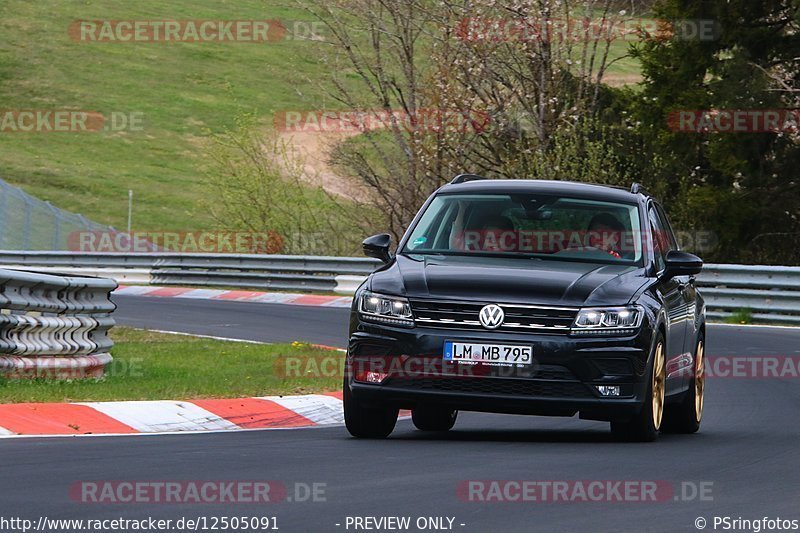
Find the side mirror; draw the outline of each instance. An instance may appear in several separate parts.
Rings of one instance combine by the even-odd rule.
[[[392,261],[392,256],[390,252],[391,242],[391,236],[388,234],[378,234],[364,240],[362,244],[364,254],[368,257],[376,258],[387,264]]]
[[[692,254],[685,252],[673,250],[668,252],[666,259],[666,268],[664,274],[665,277],[689,276],[697,275],[702,271],[703,265],[703,260]]]

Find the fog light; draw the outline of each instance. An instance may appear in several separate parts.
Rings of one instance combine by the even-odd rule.
[[[620,386],[596,386],[600,394],[605,397],[616,397],[620,396]]]
[[[364,382],[362,383],[378,384],[382,383],[388,376],[388,373],[384,372],[369,371],[367,370],[362,370],[355,373],[354,377],[355,381]]]

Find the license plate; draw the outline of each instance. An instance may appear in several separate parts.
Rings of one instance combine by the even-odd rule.
[[[482,363],[488,365],[530,365],[533,361],[533,346],[471,343],[446,341],[444,348],[444,361]]]

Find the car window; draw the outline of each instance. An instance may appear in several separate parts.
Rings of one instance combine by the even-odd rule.
[[[443,194],[434,198],[420,218],[407,241],[403,253],[433,253],[453,255],[487,254],[514,257],[534,255],[538,257],[591,262],[641,262],[643,249],[638,206],[630,204],[551,195],[521,194],[499,194]]]
[[[666,255],[669,248],[668,240],[660,219],[654,207],[652,205],[648,211],[648,216],[650,224],[650,233],[649,240],[653,248],[653,254],[657,269],[659,272],[665,269],[666,263]]]
[[[662,206],[654,201],[655,207],[662,227],[665,231],[665,236],[669,251],[670,250],[678,250],[679,246],[670,222]]]

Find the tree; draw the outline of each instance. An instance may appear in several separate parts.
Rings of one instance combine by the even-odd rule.
[[[706,41],[692,40],[648,41],[637,46],[633,53],[641,60],[645,79],[642,92],[632,100],[635,114],[642,125],[639,131],[652,152],[661,155],[664,166],[650,173],[652,180],[672,183],[667,200],[668,205],[679,207],[671,212],[680,227],[714,231],[719,239],[720,247],[706,258],[711,260],[787,263],[797,263],[800,258],[800,187],[795,172],[800,162],[800,138],[793,132],[740,133],[690,133],[671,131],[667,126],[667,116],[678,110],[785,109],[798,108],[800,65],[799,2],[795,0],[712,0],[701,2],[686,0],[663,0],[656,5],[656,17],[673,20],[704,19],[715,21],[719,29],[718,38]]]
[[[209,185],[214,194],[207,206],[214,218],[227,230],[239,230],[274,235],[281,245],[279,251],[273,246],[268,251],[295,254],[351,255],[357,252],[359,240],[353,231],[354,209],[352,205],[328,194],[321,188],[311,186],[305,173],[303,160],[289,145],[276,134],[258,127],[251,116],[244,115],[237,118],[237,128],[213,136],[213,144],[208,152],[210,164],[207,170]]]
[[[358,177],[372,192],[371,201],[378,205],[391,232],[398,238],[428,195],[456,174],[470,171],[498,177],[620,181],[629,182],[626,162],[614,155],[620,136],[606,128],[598,115],[611,96],[601,83],[610,64],[610,48],[616,38],[626,11],[616,11],[621,3],[608,0],[587,0],[573,4],[556,0],[337,0],[306,5],[328,28],[334,45],[327,60],[333,71],[332,94],[345,109],[384,113],[387,118],[384,128],[365,128],[362,135],[339,146],[332,159],[344,172]]]
[[[427,62],[435,25],[431,2],[424,0],[332,0],[324,2],[303,2],[304,7],[326,26],[335,46],[325,58],[332,71],[332,96],[344,109],[373,117],[382,117],[382,124],[365,127],[359,139],[341,144],[333,153],[332,162],[347,174],[356,176],[372,193],[365,201],[377,206],[386,226],[398,238],[425,198],[440,184],[441,176],[430,172],[440,161],[421,162],[426,153],[426,128],[417,123],[428,113],[428,102],[423,96],[424,88],[431,80],[431,69]]]

